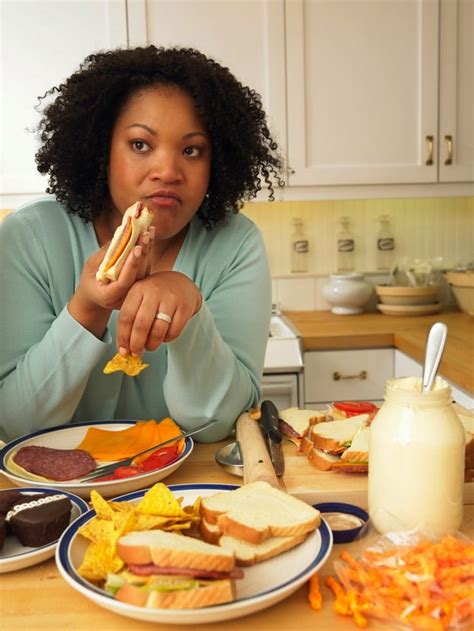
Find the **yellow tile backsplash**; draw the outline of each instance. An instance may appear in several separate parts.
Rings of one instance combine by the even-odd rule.
[[[378,217],[383,214],[389,215],[396,246],[395,261],[404,257],[417,258],[443,257],[446,265],[451,267],[459,263],[464,264],[474,260],[474,197],[448,197],[440,198],[293,201],[253,202],[246,204],[243,211],[262,231],[268,252],[273,277],[290,274],[290,258],[291,236],[293,231],[292,218],[302,217],[309,240],[308,274],[327,274],[336,271],[336,234],[339,229],[339,218],[346,215],[351,218],[353,234],[356,242],[355,265],[358,271],[367,272],[376,271],[376,238],[379,227]]]

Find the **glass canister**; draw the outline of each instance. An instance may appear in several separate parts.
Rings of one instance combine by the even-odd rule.
[[[465,435],[462,424],[451,404],[451,388],[442,378],[437,377],[430,392],[421,392],[421,378],[406,377],[388,380],[385,391],[385,401],[372,423],[370,432],[368,488],[369,513],[373,524],[380,533],[416,530],[437,537],[459,528],[463,514],[464,463]]]

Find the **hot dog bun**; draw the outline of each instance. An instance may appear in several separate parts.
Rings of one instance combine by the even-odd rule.
[[[128,208],[124,213],[121,225],[116,229],[105,256],[96,274],[96,279],[103,282],[116,281],[128,255],[139,239],[140,235],[148,229],[153,219],[153,212],[148,209],[140,200]]]

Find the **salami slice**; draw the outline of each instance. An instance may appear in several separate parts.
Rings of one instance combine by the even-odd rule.
[[[128,570],[134,574],[141,576],[162,575],[193,576],[191,577],[206,579],[220,579],[243,578],[244,574],[243,569],[235,567],[229,572],[178,567],[162,567],[151,563],[146,565],[130,564],[128,566]]]
[[[26,446],[19,449],[17,453],[13,455],[13,461],[28,472],[56,481],[64,481],[76,479],[87,474],[96,468],[97,463],[87,451],[76,449],[63,450],[39,446]]]

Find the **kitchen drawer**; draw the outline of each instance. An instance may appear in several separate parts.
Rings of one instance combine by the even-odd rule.
[[[308,352],[304,354],[305,396],[305,403],[328,402],[342,400],[366,400],[383,399],[386,380],[394,376],[394,349],[323,351]]]

